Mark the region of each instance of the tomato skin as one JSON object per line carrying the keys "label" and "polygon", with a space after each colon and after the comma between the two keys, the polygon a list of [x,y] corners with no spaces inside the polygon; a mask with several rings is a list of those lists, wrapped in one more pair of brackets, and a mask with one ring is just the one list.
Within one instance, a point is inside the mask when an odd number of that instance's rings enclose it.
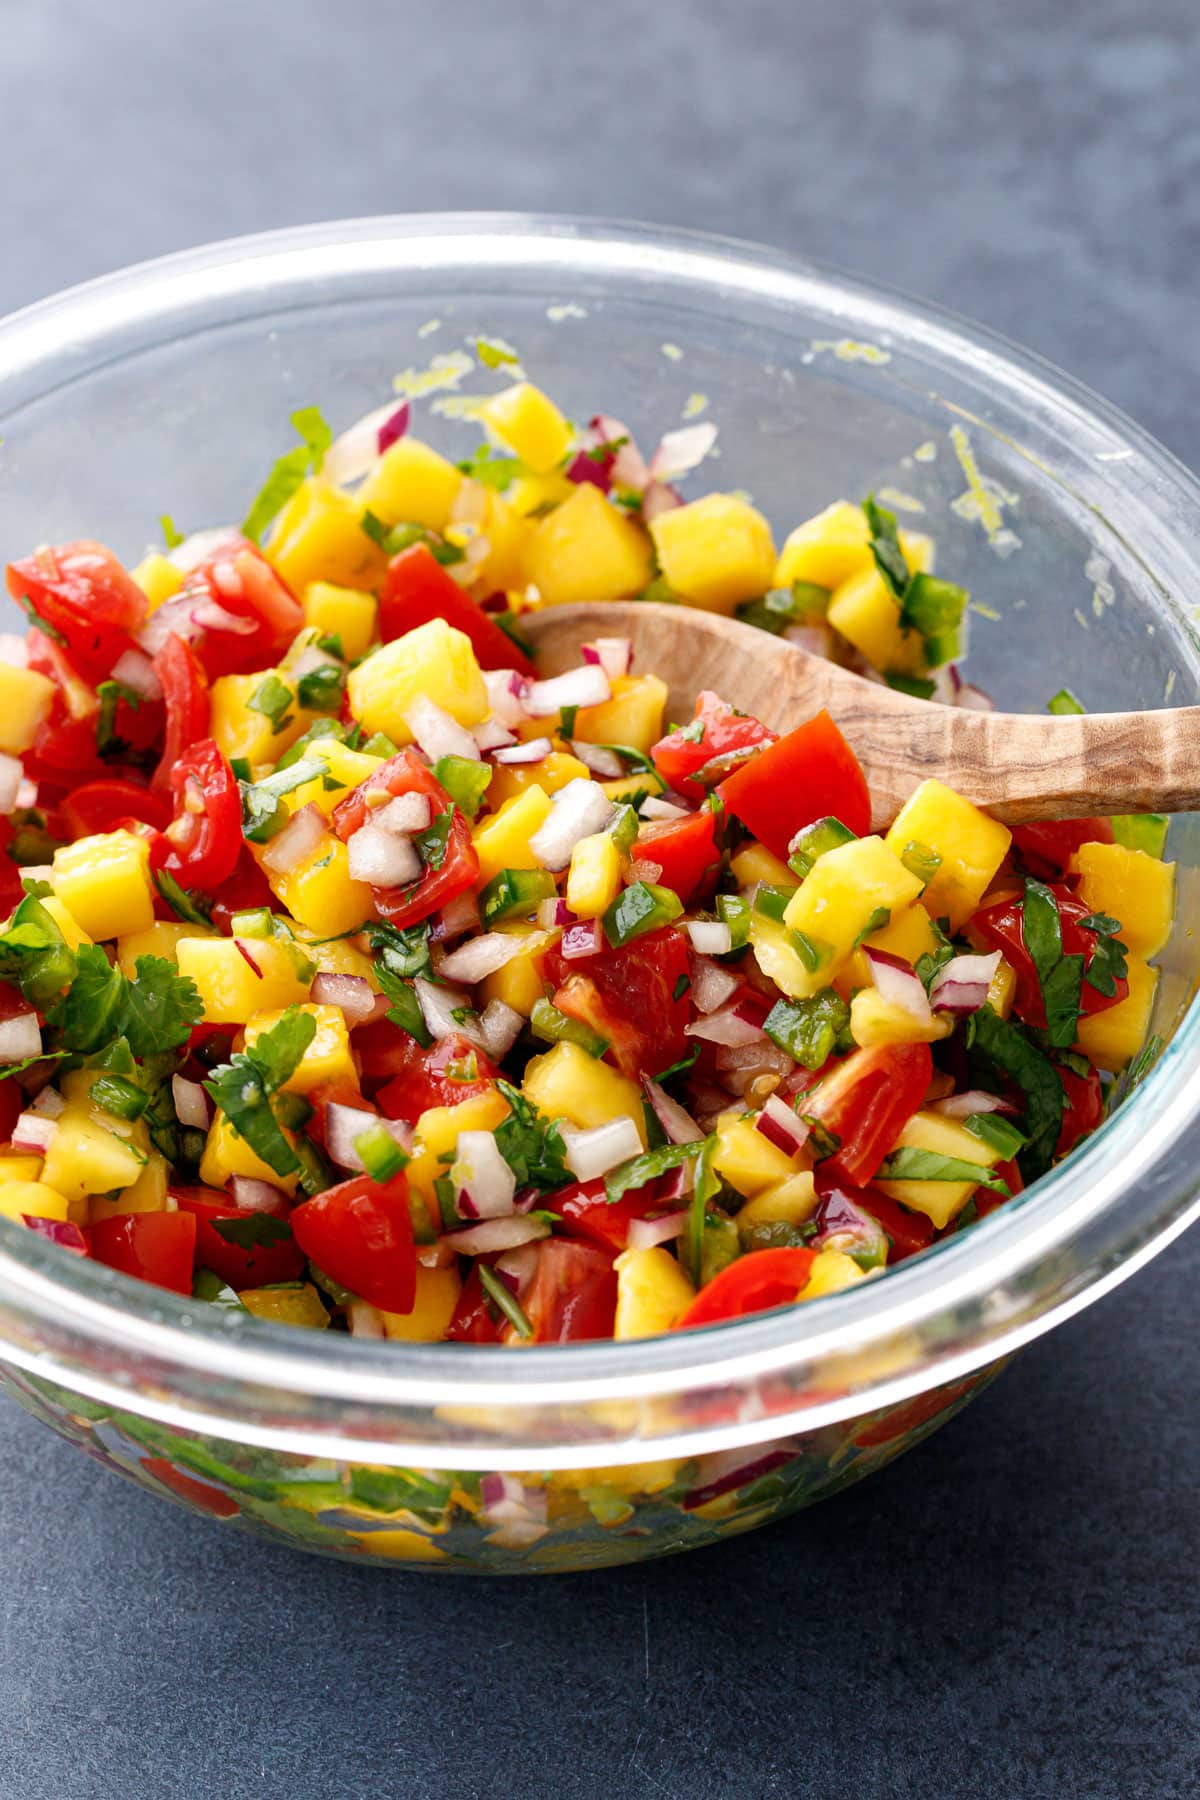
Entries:
{"label": "tomato skin", "polygon": [[464,1284],[445,1334],[446,1340],[453,1342],[494,1344],[500,1341],[500,1324],[495,1317],[476,1262]]}
{"label": "tomato skin", "polygon": [[927,1247],[934,1239],[935,1229],[931,1221],[923,1215],[912,1212],[873,1187],[858,1187],[829,1172],[828,1162],[816,1164],[814,1175],[817,1192],[821,1199],[840,1194],[875,1220],[889,1238],[891,1246],[887,1260],[890,1267]]}
{"label": "tomato skin", "polygon": [[[154,869],[165,869],[180,885],[210,892],[220,887],[232,874],[242,851],[241,804],[237,784],[228,762],[212,738],[194,744],[177,760],[170,773],[170,784],[175,806],[174,823],[151,843],[151,861]],[[192,810],[192,802],[202,801],[201,811]]]}
{"label": "tomato skin", "polygon": [[853,1052],[823,1080],[800,1111],[818,1120],[824,1129],[840,1140],[840,1148],[820,1164],[824,1180],[864,1187],[872,1180],[909,1118],[919,1109],[932,1077],[932,1058],[928,1044],[878,1045]]}
{"label": "tomato skin", "polygon": [[[24,1095],[14,1078],[0,1081],[0,1143],[7,1144],[11,1141],[12,1133],[23,1109]],[[18,1012],[26,1010],[24,1001],[16,990],[12,990],[21,1004],[10,1011],[6,1009],[2,1015],[5,1019],[17,1016]],[[9,984],[0,984],[7,989]]]}
{"label": "tomato skin", "polygon": [[556,986],[554,1001],[561,1011],[590,1025],[609,1041],[609,1056],[622,1072],[634,1079],[659,1073],[681,1059],[688,1048],[684,1030],[689,1014],[685,988],[676,999],[676,992],[689,974],[687,935],[674,926],[665,926],[617,949],[607,948],[592,957],[566,961],[556,945],[546,953],[546,978]]}
{"label": "tomato skin", "polygon": [[[422,1112],[434,1107],[450,1107],[492,1090],[500,1070],[464,1036],[458,1034],[436,1041],[427,1048],[383,1020],[355,1031],[355,1050],[362,1050],[362,1040],[370,1033],[379,1033],[380,1048],[373,1042],[362,1052],[364,1075],[369,1064],[377,1069],[386,1058],[392,1078],[377,1092],[376,1101],[387,1118],[415,1121]],[[466,1081],[454,1079],[447,1069],[473,1056],[478,1077]],[[400,1041],[393,1044],[383,1038],[384,1031]]]}
{"label": "tomato skin", "polygon": [[531,676],[535,673],[532,663],[504,632],[453,579],[437,561],[427,544],[419,543],[406,548],[390,561],[379,596],[379,634],[385,644],[430,621],[441,618],[468,637],[482,669],[510,668]]}
{"label": "tomato skin", "polygon": [[[1007,899],[975,913],[968,926],[971,932],[1002,952],[1017,974],[1014,1009],[1024,1022],[1044,1029],[1046,1016],[1037,969],[1025,944],[1023,907],[1020,899]],[[1064,885],[1050,885],[1050,890],[1058,905],[1063,955],[1081,954],[1084,958],[1084,975],[1080,996],[1080,1015],[1088,1016],[1104,1011],[1127,996],[1128,980],[1117,979],[1112,996],[1103,995],[1088,984],[1087,974],[1098,940],[1096,932],[1082,928],[1078,922],[1092,910]]]}
{"label": "tomato skin", "polygon": [[100,1222],[91,1228],[92,1254],[95,1260],[135,1277],[185,1295],[191,1294],[197,1229],[195,1216],[187,1210],[119,1215]]}
{"label": "tomato skin", "polygon": [[628,1246],[629,1226],[652,1211],[665,1211],[664,1204],[656,1199],[656,1182],[625,1193],[617,1202],[609,1203],[605,1197],[605,1185],[602,1178],[585,1183],[577,1183],[549,1197],[545,1204],[563,1219],[565,1229],[573,1235],[582,1237],[610,1252],[620,1252]]}
{"label": "tomato skin", "polygon": [[727,777],[717,790],[726,807],[775,855],[786,861],[792,838],[805,826],[826,817],[836,817],[859,837],[870,830],[871,805],[865,776],[851,748],[825,710],[775,742]]}
{"label": "tomato skin", "polygon": [[170,807],[163,796],[135,781],[119,777],[107,777],[83,784],[66,795],[57,810],[73,838],[110,832],[128,819],[149,825],[158,830],[164,829],[170,821]]}
{"label": "tomato skin", "polygon": [[303,609],[258,547],[232,531],[227,541],[216,548],[189,573],[184,589],[164,606],[178,611],[181,624],[194,631],[193,613],[207,601],[239,619],[250,621],[253,628],[245,631],[206,629],[194,640],[194,650],[209,680],[225,674],[255,672],[274,665],[304,624]]}
{"label": "tomato skin", "polygon": [[[419,922],[474,885],[480,872],[468,822],[455,806],[440,869],[427,868],[418,880],[401,888],[371,888],[380,915],[401,928]],[[417,792],[429,797],[435,816],[452,807],[451,798],[414,751],[406,749],[381,764],[379,770],[343,799],[333,811],[331,824],[345,842],[368,820],[371,810],[365,798],[366,792],[384,789],[396,796]]]}
{"label": "tomato skin", "polygon": [[1081,1077],[1063,1064],[1055,1064],[1056,1070],[1063,1085],[1065,1101],[1062,1126],[1055,1149],[1055,1157],[1064,1156],[1100,1125],[1104,1115],[1104,1095],[1099,1073],[1095,1068],[1090,1068],[1086,1077]]}
{"label": "tomato skin", "polygon": [[406,1178],[402,1172],[383,1184],[364,1175],[352,1178],[298,1205],[290,1215],[296,1242],[303,1253],[344,1288],[381,1309],[398,1313],[411,1312],[414,1303],[416,1260]]}
{"label": "tomato skin", "polygon": [[[252,857],[247,847],[242,845],[233,871],[222,882],[219,896],[214,901],[211,916],[212,924],[225,935],[231,935],[233,916],[240,911],[264,908],[274,910],[278,903],[265,874]],[[169,908],[163,916],[175,917]]]}
{"label": "tomato skin", "polygon": [[42,547],[31,556],[7,565],[8,592],[27,607],[43,625],[66,640],[73,663],[95,684],[108,678],[117,659],[132,646],[132,635],[146,616],[146,597],[110,550],[95,541],[80,540],[53,547]]}
{"label": "tomato skin", "polygon": [[154,667],[163,689],[166,714],[162,757],[152,777],[152,785],[157,789],[169,788],[173,770],[190,746],[209,735],[210,713],[208,679],[192,647],[182,637],[172,635],[154,659]]}
{"label": "tomato skin", "polygon": [[1111,843],[1115,841],[1111,822],[1108,818],[1087,817],[1074,820],[1043,821],[1012,827],[1013,842],[1022,862],[1035,877],[1055,882],[1067,872],[1071,858],[1082,845],[1089,842]]}
{"label": "tomato skin", "polygon": [[678,820],[655,821],[642,826],[632,850],[633,874],[637,878],[639,861],[657,864],[661,873],[652,879],[673,890],[686,905],[691,899],[706,873],[717,865],[718,855],[715,840],[715,818],[711,810],[705,808]]}
{"label": "tomato skin", "polygon": [[[691,777],[712,760],[774,743],[776,735],[753,716],[739,714],[712,690],[702,690],[697,697],[692,725],[669,733],[653,746],[650,754],[659,775],[669,787],[682,794],[702,799],[707,790]],[[704,726],[698,743],[686,734],[694,730],[697,720]]]}
{"label": "tomato skin", "polygon": [[[617,1296],[617,1279],[611,1252],[589,1244],[550,1238],[539,1243],[536,1270],[520,1302],[533,1329],[533,1341],[544,1343],[591,1340],[613,1336]],[[511,1328],[504,1334],[509,1341],[518,1341]]]}
{"label": "tomato skin", "polygon": [[808,1281],[817,1252],[810,1249],[797,1247],[767,1249],[749,1252],[724,1268],[702,1289],[672,1329],[680,1330],[743,1317],[795,1302]]}
{"label": "tomato skin", "polygon": [[[172,1186],[169,1190],[180,1208],[196,1218],[195,1261],[197,1266],[210,1269],[235,1290],[297,1279],[304,1267],[305,1257],[294,1242],[285,1240],[269,1246],[260,1245],[244,1248],[225,1239],[215,1228],[216,1220],[249,1218],[255,1216],[233,1205],[225,1192],[204,1187]],[[281,1196],[281,1204],[269,1216],[286,1218],[290,1209]]]}
{"label": "tomato skin", "polygon": [[216,1517],[229,1518],[236,1516],[241,1510],[239,1502],[231,1495],[178,1469],[166,1458],[150,1457],[141,1459],[141,1465],[151,1476],[186,1502]]}
{"label": "tomato skin", "polygon": [[922,1394],[889,1410],[886,1416],[865,1427],[854,1439],[855,1445],[863,1448],[878,1447],[889,1443],[935,1418],[972,1389],[981,1378],[972,1376],[948,1388],[941,1388]]}

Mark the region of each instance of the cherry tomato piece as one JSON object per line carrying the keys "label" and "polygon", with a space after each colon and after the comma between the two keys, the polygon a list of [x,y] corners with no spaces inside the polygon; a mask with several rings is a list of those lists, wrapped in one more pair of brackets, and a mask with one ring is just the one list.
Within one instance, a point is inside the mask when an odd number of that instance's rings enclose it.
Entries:
{"label": "cherry tomato piece", "polygon": [[165,798],[151,789],[129,779],[113,776],[85,783],[66,795],[58,808],[62,820],[73,838],[109,833],[128,820],[147,824],[158,830],[165,829],[170,819],[170,808]]}
{"label": "cherry tomato piece", "polygon": [[384,1021],[357,1030],[354,1039],[355,1049],[361,1053],[364,1076],[370,1068],[378,1069],[387,1061],[391,1077],[375,1096],[381,1111],[389,1118],[414,1121],[429,1108],[452,1106],[491,1090],[500,1072],[496,1065],[463,1035],[455,1034],[424,1048],[414,1039]]}
{"label": "cherry tomato piece", "polygon": [[749,1252],[724,1268],[702,1289],[673,1327],[678,1330],[739,1318],[795,1302],[806,1285],[817,1253],[811,1249],[797,1247],[767,1249]]}
{"label": "cherry tomato piece", "polygon": [[838,1142],[838,1148],[820,1165],[826,1181],[842,1180],[861,1188],[869,1183],[895,1143],[905,1123],[920,1107],[932,1077],[932,1059],[928,1044],[878,1045],[855,1051],[833,1069],[817,1087],[809,1091],[799,1111],[815,1120]]}
{"label": "cherry tomato piece", "polygon": [[182,886],[213,893],[233,874],[242,850],[240,796],[230,765],[212,738],[193,744],[171,769],[170,785],[175,805],[175,821],[152,843],[151,860],[155,869],[164,869]]}
{"label": "cherry tomato piece", "polygon": [[217,1229],[217,1221],[239,1220],[248,1222],[261,1216],[286,1220],[290,1211],[284,1198],[271,1214],[248,1213],[232,1204],[227,1193],[204,1187],[173,1186],[170,1190],[180,1209],[194,1216],[196,1222],[195,1261],[198,1267],[209,1268],[235,1290],[297,1279],[304,1267],[305,1256],[290,1236],[268,1243],[249,1243],[244,1246],[226,1237]]}
{"label": "cherry tomato piece", "polygon": [[586,1023],[609,1042],[609,1056],[622,1073],[638,1080],[642,1074],[656,1075],[684,1057],[688,1042],[683,1032],[690,1016],[686,997],[689,969],[687,937],[679,928],[667,925],[619,948],[605,948],[593,956],[576,960],[565,960],[556,946],[547,951],[545,966],[547,979],[557,986],[553,1003],[563,1012]]}
{"label": "cherry tomato piece", "polygon": [[155,788],[167,788],[170,784],[173,770],[190,746],[209,736],[210,716],[208,679],[193,649],[182,637],[172,635],[154,659],[154,667],[163,690],[166,712],[162,757],[152,777]]}
{"label": "cherry tomato piece", "polygon": [[191,1294],[196,1242],[196,1219],[190,1211],[119,1214],[91,1227],[92,1253],[94,1259],[127,1274],[185,1295]]}
{"label": "cherry tomato piece", "polygon": [[[438,867],[428,864],[418,880],[399,888],[372,887],[374,901],[381,916],[400,927],[419,922],[474,885],[480,872],[468,822],[455,806]],[[369,820],[371,810],[365,794],[385,790],[396,796],[415,792],[429,797],[435,818],[453,806],[449,795],[414,751],[406,749],[381,764],[377,771],[339,803],[332,815],[332,827],[345,842]]]}
{"label": "cherry tomato piece", "polygon": [[[641,827],[631,852],[634,878],[650,879],[673,890],[686,905],[692,898],[707,873],[715,869],[719,860],[715,842],[715,818],[711,810],[705,808],[679,819],[652,822]],[[641,874],[639,864],[657,865],[658,873],[647,876]]]}
{"label": "cherry tomato piece", "polygon": [[[1003,900],[972,915],[970,931],[1001,951],[1016,973],[1014,1009],[1025,1023],[1044,1029],[1047,1016],[1036,966],[1025,942],[1023,901],[1018,898]],[[1082,955],[1084,960],[1080,1002],[1081,1015],[1089,1016],[1114,1006],[1128,994],[1127,979],[1115,979],[1113,995],[1102,994],[1087,981],[1087,973],[1099,941],[1098,934],[1079,924],[1092,910],[1064,885],[1049,886],[1058,908],[1063,955]]]}
{"label": "cherry tomato piece", "polygon": [[[576,1341],[611,1337],[614,1331],[618,1281],[611,1252],[592,1245],[561,1239],[545,1239],[539,1244],[536,1270],[520,1302],[533,1329],[533,1341],[542,1343]],[[511,1327],[505,1335],[512,1342],[518,1337]]]}
{"label": "cherry tomato piece", "polygon": [[389,564],[379,598],[379,635],[385,644],[434,619],[442,619],[468,636],[482,669],[510,668],[532,676],[533,664],[499,625],[459,586],[434,557],[428,545],[418,542],[399,553]]}
{"label": "cherry tomato piece", "polygon": [[352,1178],[298,1205],[289,1216],[301,1252],[343,1287],[386,1312],[409,1313],[414,1304],[416,1260],[406,1178],[402,1172],[383,1184],[364,1175]]}
{"label": "cherry tomato piece", "polygon": [[682,794],[703,798],[707,788],[693,778],[698,771],[712,764],[714,776],[722,766],[774,742],[776,735],[755,718],[738,712],[711,690],[699,692],[692,723],[671,732],[652,747],[651,754],[656,770],[667,786]]}
{"label": "cherry tomato piece", "polygon": [[823,711],[752,758],[723,781],[717,791],[728,809],[775,855],[786,861],[792,839],[805,826],[827,817],[835,817],[859,837],[870,830],[871,806],[865,776],[851,748],[827,712]]}
{"label": "cherry tomato piece", "polygon": [[8,591],[53,635],[68,645],[72,662],[95,684],[108,679],[121,654],[134,647],[131,634],[140,626],[146,616],[147,598],[111,551],[97,542],[81,540],[54,547],[47,546],[7,567]]}

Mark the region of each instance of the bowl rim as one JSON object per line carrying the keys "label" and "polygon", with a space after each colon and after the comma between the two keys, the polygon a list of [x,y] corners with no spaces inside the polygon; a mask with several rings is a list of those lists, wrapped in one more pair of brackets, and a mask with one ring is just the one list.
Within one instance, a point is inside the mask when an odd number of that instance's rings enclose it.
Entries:
{"label": "bowl rim", "polygon": [[[1,1360],[94,1398],[194,1431],[301,1453],[429,1463],[432,1444],[465,1467],[573,1466],[582,1456],[611,1463],[743,1445],[836,1422],[969,1376],[1088,1306],[1168,1245],[1200,1211],[1200,1198],[1181,1163],[1148,1216],[1119,1216],[1131,1183],[1157,1169],[1192,1121],[1189,1089],[1200,1068],[1200,1009],[1191,1005],[1141,1087],[1082,1148],[1008,1208],[874,1282],[803,1307],[658,1339],[531,1347],[520,1357],[488,1347],[364,1342],[222,1317],[81,1259],[68,1264],[34,1234],[0,1220]],[[940,307],[781,251],[707,233],[601,219],[535,214],[431,213],[336,221],[229,239],[135,265],[55,294],[0,321],[0,413],[10,384],[64,353],[138,324],[186,320],[190,308],[240,296],[270,311],[272,292],[300,279],[488,265],[500,273],[537,258],[548,273],[671,277],[711,296],[831,308],[880,339],[921,345],[1027,405],[1121,454],[1132,512],[1158,546],[1180,551],[1179,571],[1200,569],[1200,534],[1185,544],[1170,508],[1200,521],[1200,484],[1174,456],[1119,411],[1043,359]],[[719,1390],[744,1402],[714,1423],[658,1430],[652,1415],[606,1430],[594,1414],[571,1435],[571,1416],[619,1400],[639,1405]],[[764,1416],[761,1384],[782,1372],[844,1370],[837,1390],[813,1382]],[[1089,1270],[1065,1284],[1057,1261],[1087,1231],[1096,1238]],[[488,1408],[487,1430],[441,1432],[435,1421],[445,1409]],[[130,1387],[129,1365],[155,1370],[153,1389]],[[281,1397],[313,1402],[310,1417],[278,1412]],[[924,1333],[919,1357],[896,1364],[897,1346],[914,1343]],[[96,1353],[125,1357],[126,1368],[97,1367]],[[353,1430],[338,1423],[344,1408],[354,1410]]]}

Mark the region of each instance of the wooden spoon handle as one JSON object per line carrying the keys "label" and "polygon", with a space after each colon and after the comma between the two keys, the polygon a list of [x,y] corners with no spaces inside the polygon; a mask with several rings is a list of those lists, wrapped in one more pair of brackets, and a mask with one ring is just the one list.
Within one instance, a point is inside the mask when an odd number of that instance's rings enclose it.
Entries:
{"label": "wooden spoon handle", "polygon": [[607,603],[548,609],[522,619],[547,673],[577,663],[580,643],[597,636],[627,635],[632,638],[637,668],[661,674],[669,685],[668,713],[675,720],[691,719],[697,692],[708,687],[781,732],[792,728],[827,707],[862,762],[872,796],[872,827],[885,829],[920,782],[933,776],[1008,823],[1140,811],[1173,812],[1200,810],[1200,707],[1129,713],[1049,717],[976,712],[912,699],[738,622],[692,609],[644,603]]}

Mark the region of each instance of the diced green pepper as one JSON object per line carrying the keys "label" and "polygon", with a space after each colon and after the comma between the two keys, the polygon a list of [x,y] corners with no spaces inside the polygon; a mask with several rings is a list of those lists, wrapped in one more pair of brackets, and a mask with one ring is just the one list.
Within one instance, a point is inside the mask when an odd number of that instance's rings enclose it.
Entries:
{"label": "diced green pepper", "polygon": [[595,1058],[602,1057],[608,1047],[608,1041],[586,1024],[565,1014],[543,996],[534,1003],[529,1024],[534,1035],[544,1041],[554,1043],[565,1041],[574,1043]]}
{"label": "diced green pepper", "polygon": [[789,857],[789,866],[803,879],[808,875],[818,859],[829,851],[856,840],[856,834],[835,817],[826,817],[804,827],[794,840]]}
{"label": "diced green pepper", "polygon": [[382,1183],[392,1180],[405,1166],[409,1159],[397,1141],[381,1122],[369,1127],[354,1138],[354,1147],[362,1161],[365,1171],[373,1180]]}
{"label": "diced green pepper", "polygon": [[486,927],[502,920],[531,913],[544,900],[555,896],[556,888],[553,876],[544,870],[502,869],[484,887],[479,896],[481,918]]}
{"label": "diced green pepper", "polygon": [[602,928],[610,946],[620,947],[647,933],[669,924],[683,913],[683,906],[678,895],[668,888],[639,880],[625,888],[609,906],[602,918]]}
{"label": "diced green pepper", "polygon": [[1139,850],[1161,861],[1164,854],[1169,823],[1167,815],[1148,814],[1116,815],[1110,820],[1115,841],[1127,848]]}
{"label": "diced green pepper", "polygon": [[466,817],[475,820],[492,776],[492,766],[480,761],[447,754],[438,760],[434,768],[435,777]]}

